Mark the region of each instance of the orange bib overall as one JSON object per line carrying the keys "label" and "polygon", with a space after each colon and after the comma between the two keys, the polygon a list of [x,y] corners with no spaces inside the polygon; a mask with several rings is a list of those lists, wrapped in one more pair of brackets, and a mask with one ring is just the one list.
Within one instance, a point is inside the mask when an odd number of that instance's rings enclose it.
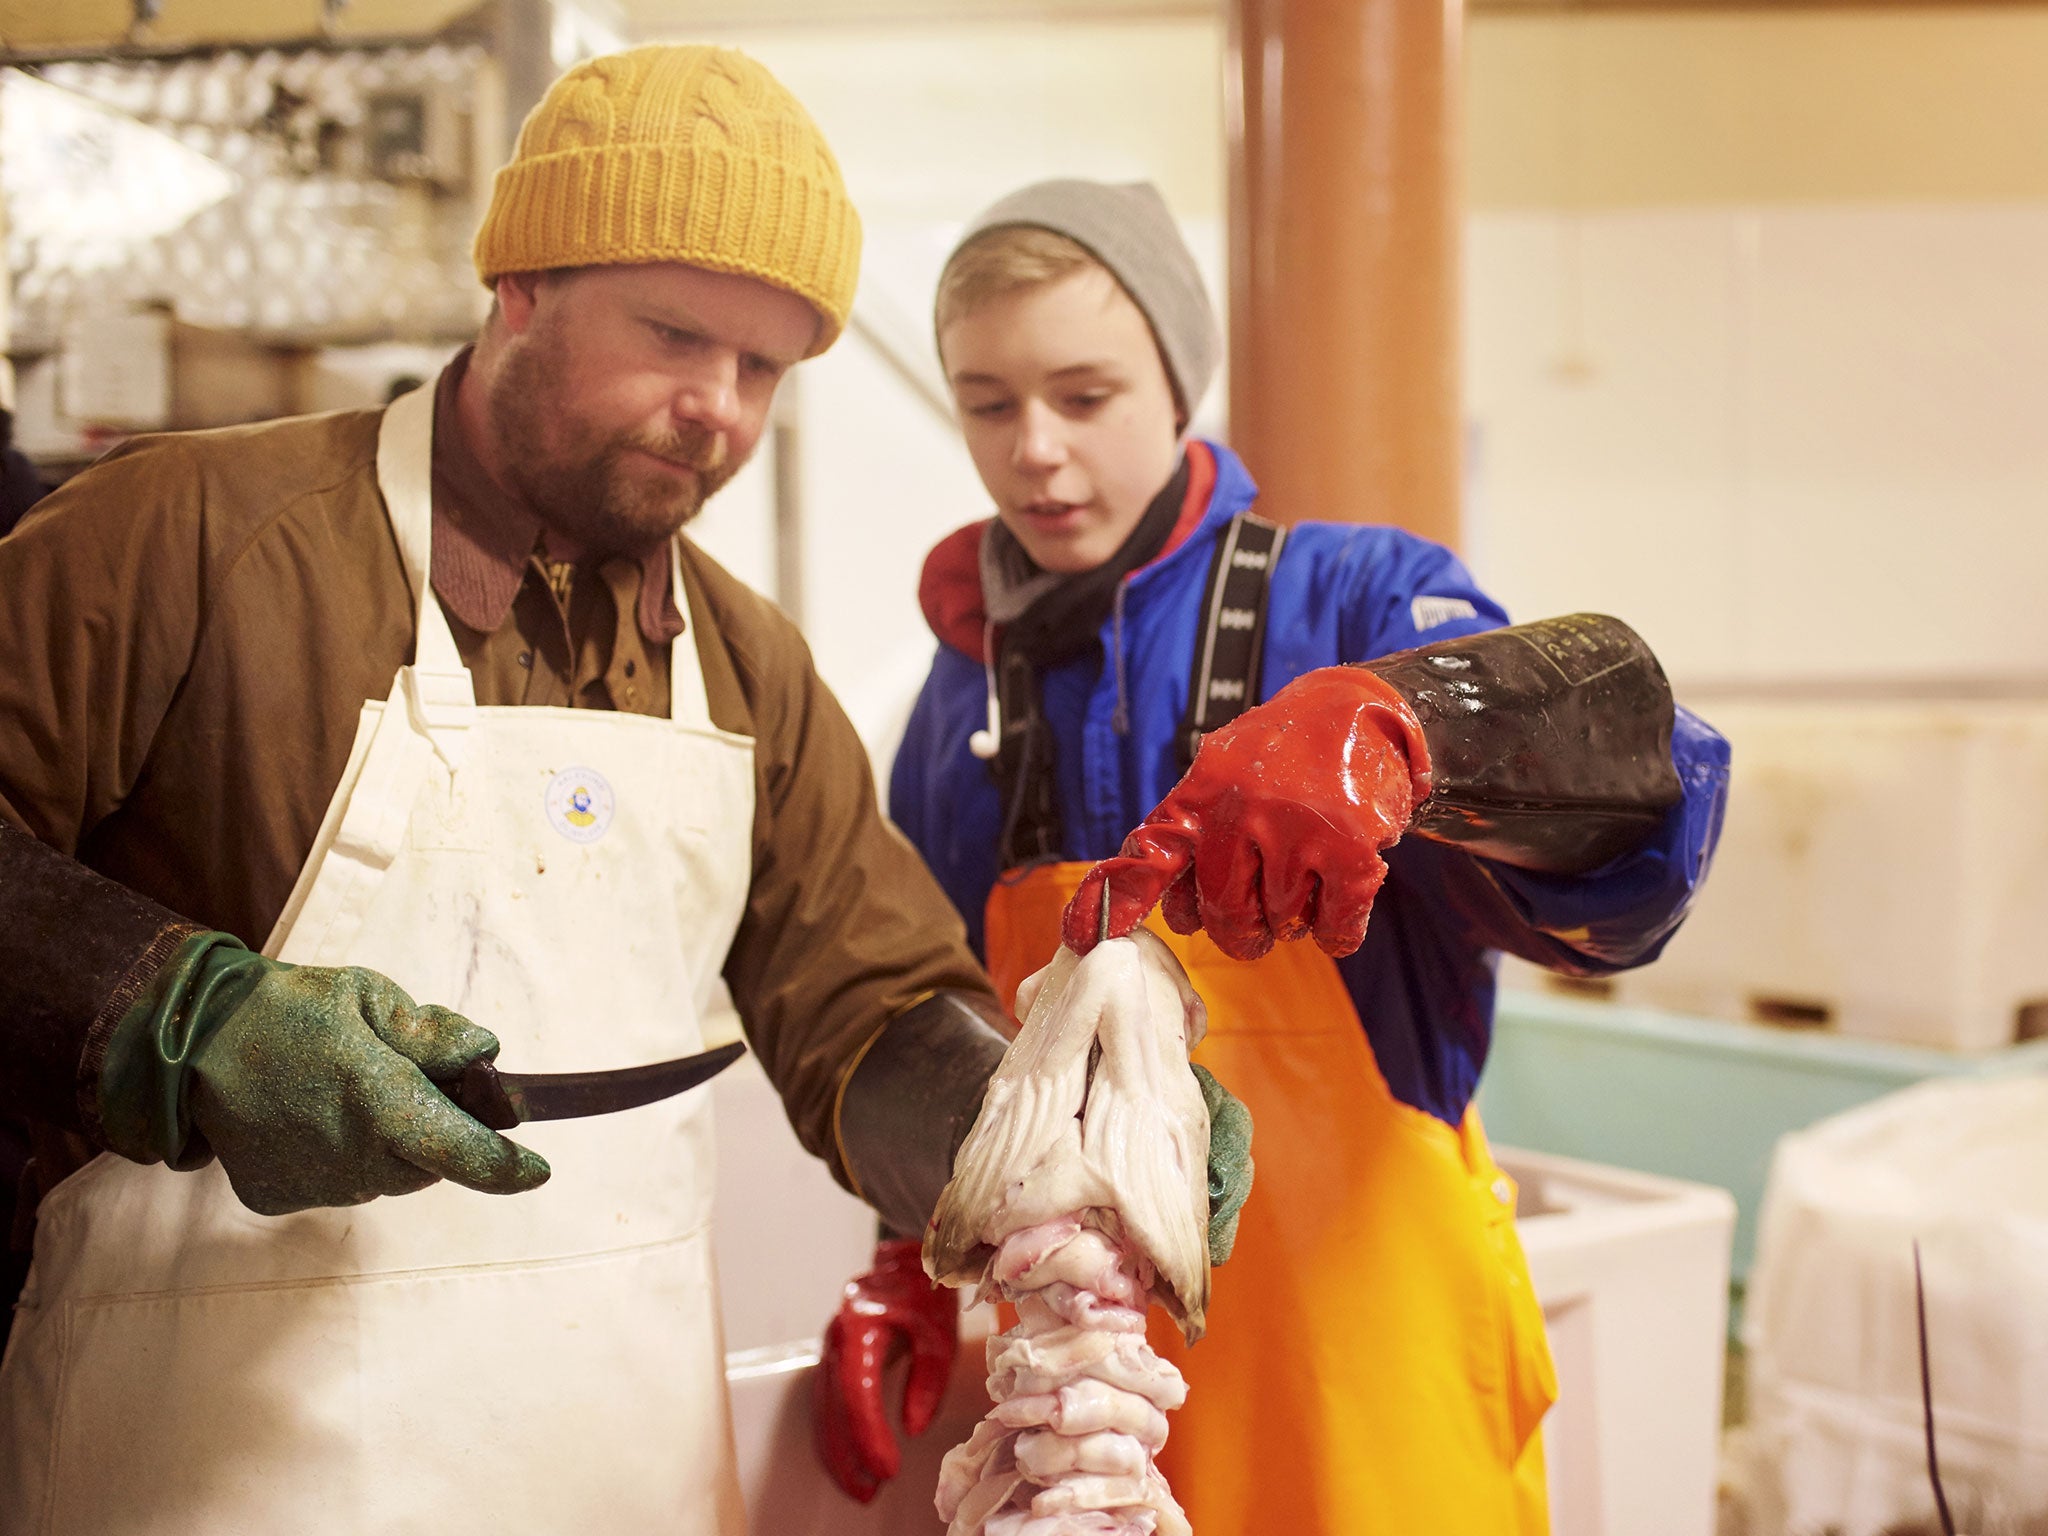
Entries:
{"label": "orange bib overall", "polygon": [[[1191,1350],[1155,1310],[1150,1342],[1185,1373],[1191,1389],[1158,1462],[1198,1532],[1206,1536],[1541,1536],[1549,1530],[1539,1423],[1556,1392],[1542,1317],[1514,1226],[1514,1186],[1492,1161],[1475,1111],[1457,1128],[1390,1095],[1335,965],[1309,942],[1281,943],[1259,963],[1232,962],[1204,935],[1173,935],[1155,912],[1147,924],[1172,947],[1208,1006],[1209,1034],[1194,1056],[1251,1109],[1256,1179],[1229,1263],[1213,1272],[1208,1335]],[[1041,865],[998,883],[987,905],[988,968],[1003,999],[1058,951],[1062,910],[1090,864]]]}

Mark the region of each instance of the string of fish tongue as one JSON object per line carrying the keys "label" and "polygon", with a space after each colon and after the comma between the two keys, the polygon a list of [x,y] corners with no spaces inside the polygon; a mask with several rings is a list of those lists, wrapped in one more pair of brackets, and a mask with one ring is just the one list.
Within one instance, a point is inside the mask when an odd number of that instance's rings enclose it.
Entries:
{"label": "string of fish tongue", "polygon": [[1191,1344],[1201,1336],[1208,1297],[1208,1113],[1187,1059],[1206,1027],[1204,1006],[1168,946],[1142,928],[1128,938],[1102,941],[1084,959],[1067,947],[1017,989],[1016,1010],[1023,1023],[989,1086],[925,1238],[925,1267],[935,1280],[1014,1303],[1020,1322],[987,1344],[991,1414],[944,1461],[935,1503],[952,1536],[1189,1536],[1189,1523],[1153,1462],[1168,1433],[1165,1414],[1185,1401],[1185,1380],[1145,1341],[1145,1309],[1163,1304]]}

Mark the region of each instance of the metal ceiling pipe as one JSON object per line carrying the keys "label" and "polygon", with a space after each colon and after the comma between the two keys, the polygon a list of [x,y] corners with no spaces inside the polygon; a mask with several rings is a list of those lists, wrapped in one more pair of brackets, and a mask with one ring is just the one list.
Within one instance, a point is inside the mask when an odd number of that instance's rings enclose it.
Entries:
{"label": "metal ceiling pipe", "polygon": [[1262,487],[1261,510],[1282,520],[1325,519],[1391,522],[1455,547],[1459,536],[1462,452],[1459,351],[1461,0],[1230,0],[1229,133],[1231,438]]}
{"label": "metal ceiling pipe", "polygon": [[527,115],[538,104],[557,74],[552,48],[554,13],[553,0],[498,0],[494,52],[503,76],[502,162],[511,159],[516,149],[518,135]]}

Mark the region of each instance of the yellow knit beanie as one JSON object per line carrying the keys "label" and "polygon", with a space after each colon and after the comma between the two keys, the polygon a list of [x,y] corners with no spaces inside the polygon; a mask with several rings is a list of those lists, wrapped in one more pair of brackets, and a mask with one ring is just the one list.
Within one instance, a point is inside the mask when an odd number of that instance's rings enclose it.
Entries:
{"label": "yellow knit beanie", "polygon": [[808,300],[824,319],[811,356],[826,349],[845,326],[857,281],[861,231],[834,157],[814,122],[792,95],[760,64],[736,51],[708,46],[655,44],[581,62],[558,78],[524,122],[513,160],[500,170],[473,250],[478,275],[489,286],[500,274],[602,264],[676,262],[759,278]]}

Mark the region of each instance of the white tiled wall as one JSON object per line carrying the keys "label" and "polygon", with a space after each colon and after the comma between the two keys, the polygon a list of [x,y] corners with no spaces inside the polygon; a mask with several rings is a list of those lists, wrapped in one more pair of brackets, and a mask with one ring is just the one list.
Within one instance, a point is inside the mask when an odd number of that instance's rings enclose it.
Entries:
{"label": "white tiled wall", "polygon": [[1735,276],[1726,217],[1693,210],[1572,220],[1555,214],[1485,215],[1469,222],[1467,238],[1467,413],[1471,422],[1466,550],[1481,576],[1520,618],[1587,608],[1625,614],[1660,653],[1721,671],[1737,663],[1738,555],[1728,531],[1739,439],[1735,344],[1728,332]]}
{"label": "white tiled wall", "polygon": [[[2015,679],[2048,673],[2048,272],[2048,204],[1713,208],[1476,214],[1467,226],[1467,392],[1471,437],[1467,554],[1516,616],[1594,608],[1628,616],[1681,681]],[[883,732],[922,671],[932,643],[914,603],[917,572],[930,544],[986,507],[956,433],[909,393],[858,338],[850,338],[800,375],[807,629],[825,674],[863,728]],[[705,516],[706,536],[744,574],[766,586],[774,568],[766,476],[756,469]],[[915,282],[873,262],[865,283],[907,292]]]}
{"label": "white tiled wall", "polygon": [[[1764,163],[1688,180],[1686,204],[1557,206],[1602,164],[1580,127],[1565,133],[1572,176],[1506,175],[1503,143],[1544,128],[1524,89],[1547,55],[1494,58],[1512,38],[1474,27],[1474,187],[1495,199],[1557,185],[1550,206],[1482,205],[1467,222],[1465,386],[1471,439],[1467,551],[1482,576],[1521,617],[1592,606],[1635,621],[1681,681],[2024,676],[2048,671],[2048,620],[2035,597],[2048,548],[2048,201],[1789,200]],[[1151,175],[1176,202],[1221,303],[1222,36],[1213,20],[1191,18],[1060,29],[1025,24],[735,37],[790,82],[832,136],[869,225],[862,298],[913,351],[926,348],[931,283],[960,220],[1001,191],[1042,174]],[[880,730],[931,646],[912,601],[920,559],[933,539],[985,507],[958,439],[851,338],[803,373],[806,624],[826,674],[863,724]],[[1558,65],[1556,107],[1566,128],[1619,88]],[[1723,64],[1747,80],[1784,40],[1760,19],[1732,40],[1751,48]],[[1865,65],[1872,90],[1917,79],[1905,54]],[[1639,65],[1689,43],[1676,34],[1634,41]],[[1731,201],[1713,188],[1747,179],[1780,200]],[[1813,143],[1798,142],[1806,181],[1827,180]],[[1807,124],[1815,141],[1870,126]],[[1561,30],[1556,44],[1617,40]],[[1220,424],[1220,386],[1204,426]]]}
{"label": "white tiled wall", "polygon": [[1747,679],[2038,675],[2048,668],[2048,622],[2039,599],[2048,538],[2048,204],[1704,208],[1476,215],[1468,233],[1468,408],[1474,420],[1472,554],[1483,575],[1518,614],[1596,606],[1628,614],[1682,678]]}

